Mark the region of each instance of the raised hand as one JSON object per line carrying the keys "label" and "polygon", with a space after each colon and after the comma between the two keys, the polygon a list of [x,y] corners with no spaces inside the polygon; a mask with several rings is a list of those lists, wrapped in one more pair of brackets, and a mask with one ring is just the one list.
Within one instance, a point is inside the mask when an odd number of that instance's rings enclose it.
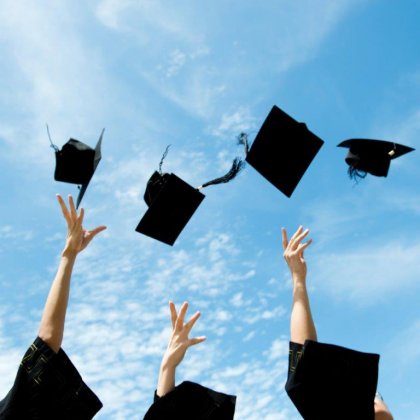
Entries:
{"label": "raised hand", "polygon": [[171,317],[173,331],[166,351],[164,357],[164,362],[166,365],[174,368],[178,366],[183,359],[188,348],[204,341],[207,337],[202,336],[194,338],[189,338],[189,335],[194,325],[200,316],[200,312],[198,311],[193,315],[187,323],[184,323],[185,316],[188,308],[188,303],[186,302],[182,305],[178,314],[174,302],[169,302]]}
{"label": "raised hand", "polygon": [[175,374],[176,368],[183,359],[188,348],[204,341],[207,338],[203,336],[193,338],[189,338],[189,335],[195,323],[200,316],[200,312],[197,311],[190,319],[187,323],[184,323],[185,316],[188,308],[188,303],[185,301],[178,314],[176,308],[173,302],[169,302],[172,325],[172,332],[167,349],[163,357],[160,370],[157,388],[157,394],[160,398],[175,388]]}
{"label": "raised hand", "polygon": [[83,225],[84,210],[80,209],[80,213],[78,216],[71,194],[69,197],[69,210],[61,196],[57,194],[57,199],[59,203],[66,221],[68,229],[66,242],[55,278],[52,285],[46,302],[41,320],[39,332],[39,336],[54,352],[58,352],[61,346],[63,338],[66,312],[68,303],[72,270],[78,253],[87,247],[90,241],[100,232],[107,228],[103,225],[92,230],[84,230]]}
{"label": "raised hand", "polygon": [[290,241],[288,241],[286,229],[282,227],[282,240],[284,252],[283,256],[287,263],[292,274],[292,276],[301,279],[306,279],[307,269],[306,262],[304,258],[304,250],[312,243],[311,239],[304,243],[302,241],[309,233],[309,229],[303,230],[303,226],[300,226],[293,236],[291,237]]}
{"label": "raised hand", "polygon": [[90,230],[86,230],[83,228],[84,208],[81,209],[78,216],[72,196],[69,194],[69,210],[67,207],[62,197],[57,193],[57,199],[59,203],[68,228],[66,243],[63,253],[63,255],[70,254],[76,255],[88,246],[88,245],[97,234],[106,229],[106,226],[100,226]]}

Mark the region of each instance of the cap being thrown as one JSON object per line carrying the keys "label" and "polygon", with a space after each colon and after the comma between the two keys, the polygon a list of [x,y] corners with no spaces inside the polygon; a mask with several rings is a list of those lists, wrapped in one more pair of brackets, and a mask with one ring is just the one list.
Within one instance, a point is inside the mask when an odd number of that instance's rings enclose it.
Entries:
{"label": "cap being thrown", "polygon": [[244,162],[240,158],[235,158],[229,171],[223,176],[204,183],[196,189],[174,174],[162,172],[162,164],[168,152],[169,145],[163,155],[159,165],[159,171],[155,171],[147,182],[144,199],[149,208],[143,216],[135,230],[150,237],[172,246],[205,197],[200,190],[208,186],[228,182],[235,178],[244,165]]}
{"label": "cap being thrown", "polygon": [[94,149],[83,143],[70,137],[68,142],[64,144],[61,150],[52,142],[47,124],[47,131],[51,143],[51,147],[55,150],[56,166],[54,176],[54,180],[80,185],[80,190],[77,198],[76,207],[78,208],[87,188],[89,183],[93,176],[101,159],[101,145],[104,132],[104,128]]}
{"label": "cap being thrown", "polygon": [[348,173],[351,179],[365,178],[368,173],[375,176],[387,177],[391,161],[401,156],[414,150],[413,148],[389,141],[358,138],[345,140],[336,146],[341,147],[350,148],[345,160],[349,166]]}

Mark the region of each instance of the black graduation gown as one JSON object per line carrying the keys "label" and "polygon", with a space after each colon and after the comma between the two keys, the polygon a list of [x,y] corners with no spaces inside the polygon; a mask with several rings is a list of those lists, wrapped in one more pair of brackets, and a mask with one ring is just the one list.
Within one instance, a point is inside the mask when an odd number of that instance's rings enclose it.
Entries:
{"label": "black graduation gown", "polygon": [[83,420],[92,419],[101,408],[102,404],[98,398],[83,381],[79,373],[66,354],[61,348],[57,354],[38,336],[25,354],[19,367],[14,384],[4,399],[0,403],[0,420]]}
{"label": "black graduation gown", "polygon": [[236,400],[236,396],[220,393],[193,382],[185,381],[178,386],[172,391],[160,398],[155,394],[154,402],[145,415],[144,420],[164,420],[168,419],[199,420],[232,420],[234,416]]}
{"label": "black graduation gown", "polygon": [[290,398],[304,419],[313,420],[348,420],[374,420],[374,399],[377,385],[378,375],[379,354],[365,353],[334,345],[315,342],[307,339],[303,345],[291,342],[289,352],[289,366],[287,382],[285,388]]}

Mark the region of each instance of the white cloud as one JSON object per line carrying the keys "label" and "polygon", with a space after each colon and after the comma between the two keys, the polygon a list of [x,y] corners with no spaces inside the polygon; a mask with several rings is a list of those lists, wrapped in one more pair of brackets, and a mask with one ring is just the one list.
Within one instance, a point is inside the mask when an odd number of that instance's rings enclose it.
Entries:
{"label": "white cloud", "polygon": [[[82,11],[78,9],[77,4],[44,2],[35,3],[28,1],[17,2],[4,0],[0,17],[0,25],[2,29],[2,56],[8,61],[7,72],[1,73],[13,95],[6,91],[6,98],[10,96],[6,108],[15,110],[19,116],[19,123],[4,117],[0,125],[0,132],[10,146],[12,154],[20,157],[24,156],[42,167],[52,160],[44,123],[49,122],[53,138],[60,146],[70,135],[75,136],[82,131],[88,133],[99,132],[101,126],[97,126],[94,121],[100,112],[100,104],[104,104],[104,99],[97,94],[104,89],[104,75],[100,59],[81,38],[82,29],[79,24]],[[29,139],[22,148],[22,139]],[[89,142],[84,137],[80,140]]]}
{"label": "white cloud", "polygon": [[420,319],[415,319],[404,329],[397,334],[387,345],[383,354],[384,364],[388,365],[392,371],[398,375],[401,380],[407,375],[416,371],[415,366],[420,364]]}
{"label": "white cloud", "polygon": [[339,299],[349,300],[360,305],[374,305],[382,302],[390,297],[408,290],[414,290],[418,283],[420,243],[414,242],[410,243],[405,240],[395,238],[392,242],[378,244],[377,241],[364,244],[350,250],[341,250],[335,254],[331,253],[315,256],[315,268],[312,272],[313,282],[317,289],[321,290],[325,293]]}
{"label": "white cloud", "polygon": [[[300,2],[287,1],[280,5],[272,2],[263,5],[259,3],[246,8],[248,14],[260,16],[258,20],[247,20],[247,25],[243,26],[244,7],[233,4],[228,9],[223,2],[213,2],[210,8],[191,1],[183,1],[175,6],[171,2],[127,1],[104,0],[97,5],[96,17],[111,30],[127,32],[136,41],[134,46],[142,57],[147,57],[138,73],[163,96],[191,114],[213,122],[213,115],[218,119],[223,115],[221,124],[215,129],[218,134],[234,125],[244,127],[248,124],[234,122],[238,115],[221,112],[220,104],[228,99],[233,106],[241,101],[241,91],[252,83],[252,88],[256,91],[268,88],[258,74],[279,74],[313,58],[323,42],[349,10],[361,2],[321,0]],[[224,26],[223,39],[220,43],[220,32],[214,29]]]}
{"label": "white cloud", "polygon": [[24,230],[20,230],[17,228],[10,225],[3,225],[5,226],[0,226],[0,239],[3,240],[8,241],[8,246],[10,246],[10,241],[24,241],[26,242],[32,240],[34,236],[33,232]]}
{"label": "white cloud", "polygon": [[289,353],[289,344],[287,340],[283,339],[277,339],[272,342],[270,349],[265,353],[265,355],[270,361],[282,358],[287,357]]}
{"label": "white cloud", "polygon": [[231,113],[222,113],[221,120],[217,127],[210,129],[211,134],[217,136],[229,136],[233,138],[240,134],[242,132],[249,133],[250,130],[255,128],[255,118],[251,116],[250,110],[241,105],[240,107]]}

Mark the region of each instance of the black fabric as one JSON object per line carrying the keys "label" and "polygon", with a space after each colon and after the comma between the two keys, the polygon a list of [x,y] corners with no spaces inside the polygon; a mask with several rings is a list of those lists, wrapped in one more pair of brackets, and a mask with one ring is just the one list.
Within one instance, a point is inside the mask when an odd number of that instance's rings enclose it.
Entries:
{"label": "black fabric", "polygon": [[246,157],[247,162],[272,184],[288,197],[290,197],[318,152],[323,145],[324,141],[310,131],[305,124],[297,121],[275,105],[271,110],[259,131]]}
{"label": "black fabric", "polygon": [[378,374],[379,354],[365,353],[334,345],[315,342],[307,339],[304,345],[291,342],[289,352],[289,368],[287,382],[285,388],[290,398],[304,419],[315,420],[374,420],[374,400],[377,384]]}
{"label": "black fabric", "polygon": [[61,150],[55,147],[56,166],[54,175],[54,179],[58,181],[81,185],[76,204],[77,208],[78,207],[85,193],[89,183],[101,159],[101,147],[104,131],[103,129],[100,137],[94,149],[87,145],[77,140],[71,138],[66,144],[64,144]]}
{"label": "black fabric", "polygon": [[94,171],[94,161],[95,151],[84,143],[74,139],[70,139],[61,149],[55,153],[56,159],[56,167],[54,176],[55,180],[65,182],[76,184],[83,184],[90,181]]}
{"label": "black fabric", "polygon": [[349,148],[349,151],[345,159],[346,163],[354,170],[370,174],[376,176],[387,177],[391,161],[401,156],[414,150],[413,148],[392,142],[388,141],[371,139],[359,139],[349,139],[340,143],[337,147],[342,147]]}
{"label": "black fabric", "polygon": [[160,241],[169,245],[173,245],[176,240],[205,197],[206,196],[174,174],[161,174],[154,172],[147,185],[145,195],[145,200],[149,207],[137,226],[135,230],[138,232]]}
{"label": "black fabric", "polygon": [[20,364],[14,384],[8,394],[0,403],[0,420],[85,420],[92,419],[101,408],[102,404],[98,398],[83,381],[79,373],[66,354],[61,348],[56,354],[47,344],[37,337],[25,354]]}
{"label": "black fabric", "polygon": [[232,420],[234,416],[236,400],[236,396],[220,393],[193,382],[185,381],[178,386],[172,391],[159,399],[155,391],[154,402],[145,415],[144,420],[164,420],[168,419],[197,420]]}
{"label": "black fabric", "polygon": [[152,203],[164,187],[170,176],[170,174],[166,173],[160,173],[155,171],[152,175],[148,181],[144,195],[144,200],[149,208]]}

